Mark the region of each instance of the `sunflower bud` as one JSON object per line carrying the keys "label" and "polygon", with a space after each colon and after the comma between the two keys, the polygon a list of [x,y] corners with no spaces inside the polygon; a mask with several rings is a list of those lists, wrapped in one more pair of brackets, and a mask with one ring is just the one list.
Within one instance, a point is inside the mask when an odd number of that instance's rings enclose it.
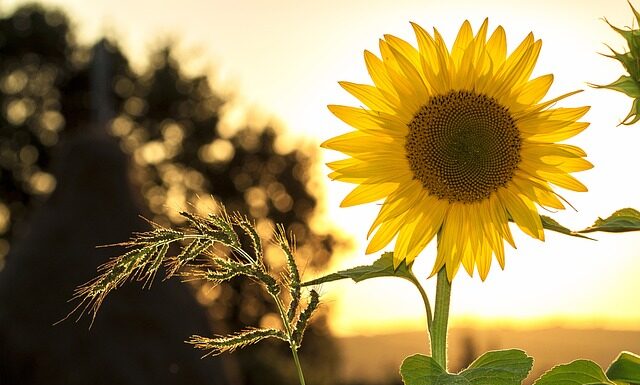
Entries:
{"label": "sunflower bud", "polygon": [[[622,36],[627,43],[629,51],[620,53],[609,47],[611,53],[605,56],[619,61],[629,75],[622,75],[615,81],[607,85],[593,85],[594,87],[610,89],[616,91],[621,92],[634,99],[632,106],[628,114],[620,124],[631,125],[640,120],[640,29],[622,29],[614,26],[605,19],[608,25]],[[633,6],[629,3],[637,22],[640,26],[640,15]]]}

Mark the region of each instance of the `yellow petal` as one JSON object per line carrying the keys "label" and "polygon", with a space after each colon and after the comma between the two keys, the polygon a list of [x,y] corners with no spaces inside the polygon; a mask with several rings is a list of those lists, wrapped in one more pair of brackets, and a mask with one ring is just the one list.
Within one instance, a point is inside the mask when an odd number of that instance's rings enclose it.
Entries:
{"label": "yellow petal", "polygon": [[350,158],[346,158],[348,159],[345,159],[329,162],[326,165],[331,169],[335,171],[338,170],[355,165],[361,164],[363,162]]}
{"label": "yellow petal", "polygon": [[537,239],[544,240],[544,234],[540,217],[534,204],[529,199],[522,195],[513,193],[509,190],[504,188],[500,188],[497,193],[511,217],[521,230],[527,234]]}
{"label": "yellow petal", "polygon": [[408,126],[391,115],[372,111],[361,108],[335,105],[329,105],[328,108],[332,113],[344,122],[353,127],[361,131],[374,135],[386,135],[400,138],[404,138],[408,133]]}
{"label": "yellow petal", "polygon": [[539,171],[536,173],[546,180],[555,185],[569,190],[580,192],[586,192],[588,191],[587,187],[572,176],[558,170],[558,172]]}
{"label": "yellow petal", "polygon": [[467,48],[474,38],[471,26],[468,20],[465,20],[462,25],[459,31],[455,41],[452,48],[451,53],[452,58],[457,68],[459,68],[461,64],[464,55]]}
{"label": "yellow petal", "polygon": [[[464,220],[463,210],[465,204],[455,203],[450,205],[448,214],[445,220],[438,238],[437,253],[437,261],[444,260],[447,274],[449,281],[452,281],[459,268],[465,247],[464,242],[466,242],[464,229],[466,224]],[[435,269],[438,265],[437,262],[432,271],[431,276],[439,271]]]}
{"label": "yellow petal", "polygon": [[376,136],[363,133],[359,131],[353,131],[335,137],[325,141],[320,146],[324,148],[342,152],[346,154],[350,154],[366,152],[370,152],[375,149],[384,148],[388,146],[393,146],[394,140],[392,137],[380,135]]}
{"label": "yellow petal", "polygon": [[[499,263],[504,270],[505,259],[504,254],[504,243],[499,231],[496,227],[499,224],[495,224],[489,219],[482,221],[484,235],[485,239],[489,246],[490,250],[494,252]],[[479,204],[483,206],[482,211],[488,213],[491,208],[488,201],[486,201]],[[491,258],[491,255],[488,256]]]}
{"label": "yellow petal", "polygon": [[390,114],[394,113],[396,109],[391,105],[389,101],[376,87],[368,85],[352,83],[351,82],[341,81],[339,83],[344,89],[355,97],[371,110],[385,112]]}
{"label": "yellow petal", "polygon": [[404,221],[404,216],[399,216],[399,217],[387,222],[383,223],[376,232],[369,243],[366,250],[366,254],[370,254],[379,251],[390,243],[400,229]]}
{"label": "yellow petal", "polygon": [[414,233],[410,241],[408,255],[411,256],[417,256],[426,246],[440,230],[448,211],[449,205],[448,201],[437,199],[429,196],[427,199],[422,200],[421,205],[416,209],[423,214],[421,224]]}
{"label": "yellow petal", "polygon": [[377,88],[384,94],[384,96],[390,100],[392,104],[396,105],[399,103],[398,96],[392,83],[386,71],[386,69],[383,63],[379,58],[369,51],[365,51],[364,56],[368,72]]}
{"label": "yellow petal", "polygon": [[426,200],[426,193],[419,184],[414,181],[411,183],[407,183],[399,186],[399,188],[389,195],[383,204],[376,218],[372,224],[368,233],[368,237],[381,224],[396,218],[408,212],[418,202],[422,200]]}
{"label": "yellow petal", "polygon": [[402,101],[405,103],[411,101],[411,106],[406,107],[413,109],[415,114],[421,106],[427,103],[429,95],[429,90],[415,66],[401,53],[394,48],[390,47],[402,72],[410,85],[410,92],[413,96]]}
{"label": "yellow petal", "polygon": [[331,180],[338,180],[342,182],[349,183],[353,183],[360,184],[365,182],[367,178],[354,178],[343,176],[340,172],[336,171],[329,173],[328,176]]}
{"label": "yellow petal", "polygon": [[374,202],[383,199],[397,189],[397,183],[386,183],[382,184],[376,184],[372,185],[362,184],[358,186],[347,195],[340,204],[340,207],[348,207],[361,204]]}
{"label": "yellow petal", "polygon": [[544,188],[546,187],[532,181],[518,176],[514,176],[511,182],[517,187],[518,191],[532,201],[536,202],[542,206],[558,209],[564,209],[565,207],[555,194],[553,194],[549,188]]}
{"label": "yellow petal", "polygon": [[[408,259],[409,243],[413,233],[417,230],[418,226],[420,223],[420,216],[405,215],[406,220],[403,224],[402,228],[399,230],[394,249],[394,268],[396,268],[403,260],[407,260],[407,263],[411,263]],[[411,261],[416,257],[412,256]]]}
{"label": "yellow petal", "polygon": [[492,194],[489,198],[488,204],[490,219],[493,224],[495,228],[503,239],[507,240],[512,247],[515,248],[515,243],[512,236],[508,223],[507,213],[505,205],[501,202],[497,194]]}
{"label": "yellow petal", "polygon": [[565,126],[547,133],[541,133],[528,136],[527,137],[528,140],[540,142],[551,142],[562,141],[568,139],[577,135],[586,129],[590,124],[585,122],[576,122]]}
{"label": "yellow petal", "polygon": [[522,83],[528,79],[535,65],[541,46],[541,41],[536,41],[525,49],[521,56],[513,54],[507,59],[500,72],[496,75],[495,86],[491,88],[490,93],[504,105],[513,104],[508,102],[511,98],[511,91]]}
{"label": "yellow petal", "polygon": [[435,45],[437,53],[438,66],[440,70],[438,74],[444,87],[451,88],[451,78],[454,67],[450,56],[444,40],[438,31],[434,27],[434,37]]}
{"label": "yellow petal", "polygon": [[487,242],[482,241],[480,247],[476,255],[475,262],[476,263],[478,272],[482,281],[485,281],[489,273],[492,261],[492,250],[488,246]]}
{"label": "yellow petal", "polygon": [[529,124],[527,123],[533,124],[537,123],[539,125],[546,121],[555,122],[559,124],[562,122],[569,124],[575,122],[581,118],[590,110],[590,106],[582,106],[584,107],[560,108],[551,109],[541,112],[536,112],[526,116],[522,116],[517,119],[518,123]]}
{"label": "yellow petal", "polygon": [[381,174],[392,178],[398,174],[405,174],[410,173],[406,158],[391,158],[387,159],[378,159],[366,161],[362,161],[355,159],[350,159],[354,162],[344,166],[344,162],[331,162],[327,164],[330,168],[339,172],[346,176],[366,178],[377,174]]}
{"label": "yellow petal", "polygon": [[475,44],[477,49],[481,49],[480,48],[484,49],[486,38],[488,27],[488,18],[485,18],[474,39]]}
{"label": "yellow petal", "polygon": [[559,96],[548,101],[531,106],[523,110],[517,111],[512,111],[512,116],[517,120],[523,117],[530,116],[533,114],[539,113],[550,107],[555,104],[559,101],[568,97],[579,93],[584,90],[577,90]]}
{"label": "yellow petal", "polygon": [[493,68],[496,70],[501,67],[504,62],[506,58],[507,45],[506,36],[505,32],[502,26],[498,26],[493,33],[487,42],[486,47],[493,64]]}
{"label": "yellow petal", "polygon": [[440,75],[443,70],[447,71],[447,68],[441,69],[438,57],[438,52],[435,41],[433,39],[423,28],[413,22],[412,24],[418,43],[422,68],[422,72],[429,87],[433,94],[445,94],[448,90],[447,86]]}
{"label": "yellow petal", "polygon": [[549,161],[554,162],[558,162],[558,168],[566,172],[578,172],[588,170],[593,168],[593,164],[585,159],[579,158],[571,158],[571,159],[555,157],[550,157]]}
{"label": "yellow petal", "polygon": [[516,102],[523,105],[529,105],[538,103],[547,93],[553,82],[554,78],[552,74],[547,74],[531,80],[524,84],[519,91],[516,92],[517,96]]}
{"label": "yellow petal", "polygon": [[408,59],[414,67],[420,66],[420,56],[418,51],[409,43],[402,39],[392,35],[387,34],[383,36],[391,49],[392,48],[400,53],[404,57]]}

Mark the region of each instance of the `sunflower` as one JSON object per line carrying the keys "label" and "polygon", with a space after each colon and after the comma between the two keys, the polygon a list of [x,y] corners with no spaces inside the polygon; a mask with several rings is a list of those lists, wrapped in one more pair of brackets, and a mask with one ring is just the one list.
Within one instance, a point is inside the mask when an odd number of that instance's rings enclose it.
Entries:
{"label": "sunflower", "polygon": [[395,36],[387,35],[380,42],[381,58],[365,50],[364,57],[373,85],[340,82],[341,86],[365,105],[361,107],[329,105],[330,112],[357,130],[327,140],[321,146],[347,154],[348,158],[330,163],[330,178],[358,185],[342,202],[343,207],[384,200],[369,233],[368,254],[381,250],[395,238],[394,263],[396,267],[404,260],[409,265],[437,234],[437,253],[432,275],[445,267],[450,282],[462,264],[471,277],[476,269],[483,281],[487,276],[494,255],[503,270],[505,262],[504,239],[515,248],[509,224],[512,220],[525,234],[544,241],[544,232],[537,208],[564,209],[563,199],[552,189],[552,185],[574,191],[587,191],[586,187],[569,173],[591,169],[584,151],[576,146],[556,143],[576,135],[587,127],[589,123],[578,121],[590,107],[552,108],[556,102],[579,91],[571,92],[541,103],[553,81],[551,73],[530,80],[542,44],[530,33],[510,55],[506,54],[505,30],[499,25],[487,40],[488,19],[474,36],[469,21],[464,22],[450,51],[435,28],[432,36],[418,25],[412,23],[417,38],[418,48]]}

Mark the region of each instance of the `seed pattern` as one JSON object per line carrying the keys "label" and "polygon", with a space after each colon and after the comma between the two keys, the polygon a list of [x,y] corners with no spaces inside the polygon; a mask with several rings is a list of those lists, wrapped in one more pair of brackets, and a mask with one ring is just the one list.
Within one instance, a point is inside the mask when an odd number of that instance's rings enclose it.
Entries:
{"label": "seed pattern", "polygon": [[418,112],[408,125],[409,129],[405,145],[406,155],[415,179],[420,181],[426,190],[432,195],[453,202],[471,203],[486,199],[499,188],[511,180],[520,161],[521,140],[519,131],[508,109],[490,97],[470,91],[452,91],[444,95],[433,96]]}

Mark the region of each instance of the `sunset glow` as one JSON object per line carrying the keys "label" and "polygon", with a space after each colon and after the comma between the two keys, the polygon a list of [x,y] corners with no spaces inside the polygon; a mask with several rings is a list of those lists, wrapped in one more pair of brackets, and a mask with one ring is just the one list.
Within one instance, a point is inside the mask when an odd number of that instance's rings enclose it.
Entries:
{"label": "sunset glow", "polygon": [[[531,30],[544,43],[533,77],[553,72],[555,79],[547,99],[578,89],[585,91],[559,104],[564,107],[590,105],[592,110],[582,119],[592,125],[570,142],[584,149],[595,168],[578,176],[589,189],[588,193],[559,192],[577,209],[548,214],[569,228],[581,229],[623,207],[640,207],[640,181],[637,170],[640,125],[616,127],[628,112],[632,100],[619,93],[590,88],[587,83],[608,84],[624,73],[619,64],[598,54],[607,52],[606,44],[620,51],[625,43],[601,18],[605,17],[614,25],[631,25],[632,17],[627,1],[529,1],[491,0],[478,5],[472,0],[428,1],[413,0],[363,1],[219,1],[187,0],[163,3],[149,0],[50,0],[43,3],[58,6],[69,12],[78,28],[79,41],[90,43],[103,33],[114,38],[134,60],[143,60],[144,55],[170,38],[178,42],[178,56],[186,68],[207,69],[216,89],[233,97],[222,122],[228,131],[242,125],[271,123],[285,130],[290,140],[279,145],[291,149],[300,142],[315,148],[322,141],[350,130],[327,110],[326,104],[353,105],[358,102],[337,86],[340,79],[370,84],[362,54],[365,49],[378,53],[378,39],[387,33],[415,42],[409,21],[416,21],[426,29],[436,26],[450,45],[463,20],[469,19],[475,31],[486,17],[490,17],[490,30],[501,24],[507,32],[509,53]],[[452,319],[453,327],[534,327],[555,325],[640,330],[640,234],[634,233],[619,235],[596,233],[597,241],[565,237],[548,231],[544,244],[515,231],[517,250],[507,247],[506,270],[500,271],[496,264],[485,282],[459,274],[453,284]],[[336,335],[368,334],[424,329],[424,311],[417,292],[409,284],[391,279],[379,279],[357,284],[345,281],[320,287],[325,302],[331,309],[331,325]],[[335,152],[322,150],[314,184],[326,200],[321,203],[326,213],[312,224],[323,231],[342,231],[353,240],[354,248],[334,256],[327,272],[372,262],[377,256],[364,254],[367,231],[379,208],[368,205],[352,208],[339,208],[340,202],[353,186],[327,180],[325,162],[342,158]],[[416,261],[415,270],[433,298],[435,279],[426,280],[436,255],[433,242]],[[24,1],[3,1],[2,13],[7,13]],[[307,271],[308,278],[323,272]]]}

